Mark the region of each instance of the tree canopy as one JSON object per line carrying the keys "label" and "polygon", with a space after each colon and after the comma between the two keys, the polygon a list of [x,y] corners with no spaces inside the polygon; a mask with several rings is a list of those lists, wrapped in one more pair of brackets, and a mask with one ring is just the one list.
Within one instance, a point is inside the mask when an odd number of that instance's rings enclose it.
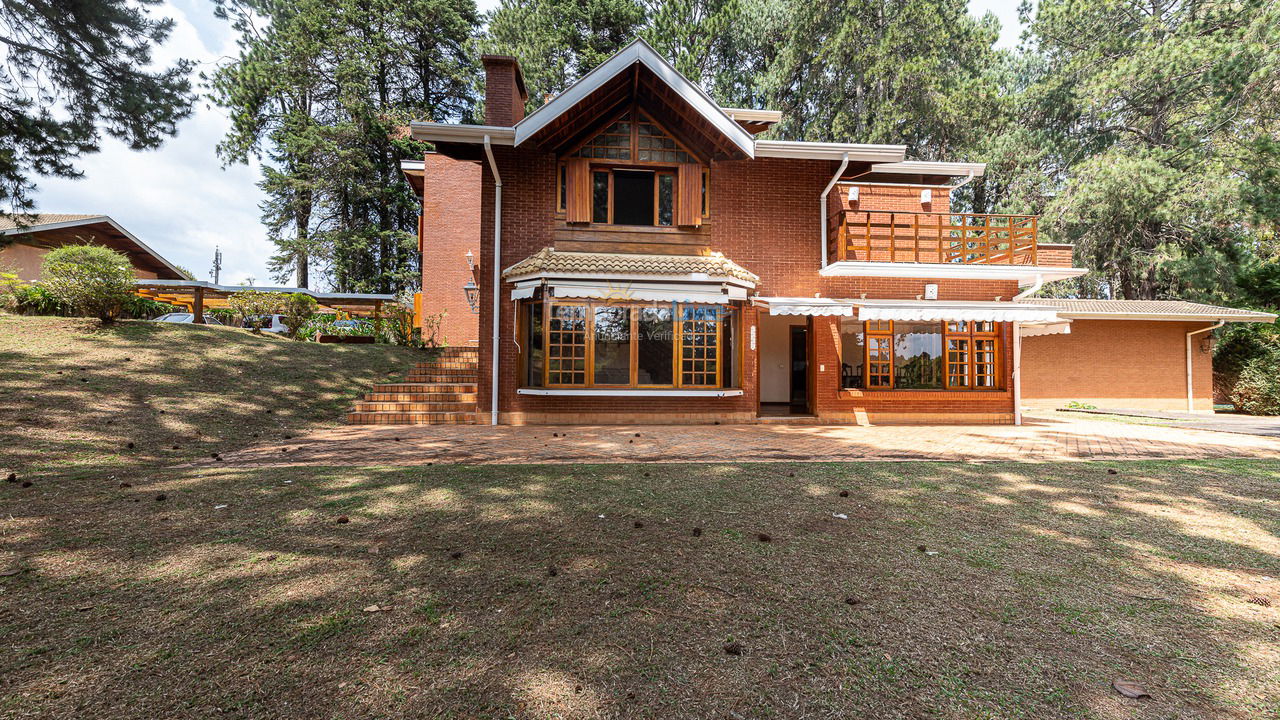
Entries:
{"label": "tree canopy", "polygon": [[166,68],[152,69],[151,48],[165,41],[172,29],[172,20],[150,18],[149,9],[161,0],[0,0],[0,213],[31,211],[35,176],[79,177],[77,158],[98,151],[104,132],[137,150],[157,147],[176,132],[177,123],[190,114],[193,97],[188,77],[193,64],[180,60]]}

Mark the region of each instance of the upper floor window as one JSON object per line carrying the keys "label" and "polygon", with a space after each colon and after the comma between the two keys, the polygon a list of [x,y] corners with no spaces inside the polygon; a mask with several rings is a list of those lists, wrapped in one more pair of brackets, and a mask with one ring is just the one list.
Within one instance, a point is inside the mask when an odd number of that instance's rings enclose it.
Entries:
{"label": "upper floor window", "polygon": [[666,227],[697,227],[709,213],[709,173],[697,158],[659,125],[637,110],[632,110],[569,153],[557,168],[557,210],[563,212],[567,222]]}

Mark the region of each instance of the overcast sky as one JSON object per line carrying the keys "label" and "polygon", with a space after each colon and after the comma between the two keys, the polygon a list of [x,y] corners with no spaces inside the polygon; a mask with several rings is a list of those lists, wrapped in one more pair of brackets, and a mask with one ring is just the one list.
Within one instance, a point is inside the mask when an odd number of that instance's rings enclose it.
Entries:
{"label": "overcast sky", "polygon": [[[259,222],[261,194],[255,185],[260,173],[257,165],[222,167],[214,150],[229,124],[225,110],[199,103],[192,117],[180,124],[177,136],[155,151],[133,152],[115,140],[104,139],[102,152],[80,159],[84,177],[78,180],[39,178],[35,198],[40,212],[108,214],[166,258],[192,271],[198,279],[209,280],[215,245],[221,248],[224,256],[221,283],[236,284],[252,278],[260,284],[271,284],[266,265],[273,248]],[[234,57],[237,50],[228,24],[215,18],[210,0],[170,0],[153,11],[171,16],[177,24],[167,43],[154,53],[159,64],[181,57],[197,60],[200,70],[210,70],[220,58]],[[1018,41],[1017,0],[969,0],[973,13],[995,12],[1003,25],[1000,46],[1013,47]],[[482,11],[497,6],[497,0],[478,0]]]}

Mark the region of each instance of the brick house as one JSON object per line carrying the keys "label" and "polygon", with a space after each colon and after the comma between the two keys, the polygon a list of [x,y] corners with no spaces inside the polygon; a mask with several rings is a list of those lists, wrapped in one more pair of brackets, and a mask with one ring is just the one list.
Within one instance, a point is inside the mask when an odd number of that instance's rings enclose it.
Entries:
{"label": "brick house", "polygon": [[[982,163],[908,161],[904,146],[767,140],[756,137],[781,119],[777,112],[721,107],[638,39],[526,117],[524,83],[514,58],[486,55],[486,124],[413,123],[412,134],[437,148],[423,163],[423,306],[456,309],[466,277],[477,285],[475,400],[449,418],[487,423],[1019,422],[1021,407],[1084,400],[1112,405],[1212,409],[1207,331],[1221,321],[1273,321],[1275,316],[1186,303],[1125,309],[1107,301],[1048,302],[1024,297],[1047,283],[1085,273],[1071,265],[1072,247],[1039,243],[1036,217],[952,213],[950,192],[984,173]],[[476,257],[475,275],[458,274],[465,249]],[[419,418],[386,408],[388,422],[439,421]]]}
{"label": "brick house", "polygon": [[0,217],[0,268],[12,268],[23,281],[37,281],[41,274],[44,257],[50,250],[67,245],[92,244],[101,245],[123,253],[128,257],[138,279],[180,279],[184,277],[178,268],[108,216],[87,214],[46,214]]}

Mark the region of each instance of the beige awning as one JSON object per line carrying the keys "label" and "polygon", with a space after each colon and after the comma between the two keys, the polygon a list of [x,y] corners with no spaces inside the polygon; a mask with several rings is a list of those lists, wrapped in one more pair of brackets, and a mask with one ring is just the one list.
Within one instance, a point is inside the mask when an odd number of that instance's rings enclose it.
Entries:
{"label": "beige awning", "polygon": [[853,315],[853,301],[830,298],[812,297],[759,297],[754,299],[755,304],[767,307],[770,315],[781,316],[844,316],[849,317]]}
{"label": "beige awning", "polygon": [[886,320],[906,321],[995,322],[1017,322],[1025,324],[1044,325],[1061,322],[1056,308],[1019,302],[978,301],[895,300],[879,299],[860,299],[850,301],[857,310],[857,316],[861,321]]}

